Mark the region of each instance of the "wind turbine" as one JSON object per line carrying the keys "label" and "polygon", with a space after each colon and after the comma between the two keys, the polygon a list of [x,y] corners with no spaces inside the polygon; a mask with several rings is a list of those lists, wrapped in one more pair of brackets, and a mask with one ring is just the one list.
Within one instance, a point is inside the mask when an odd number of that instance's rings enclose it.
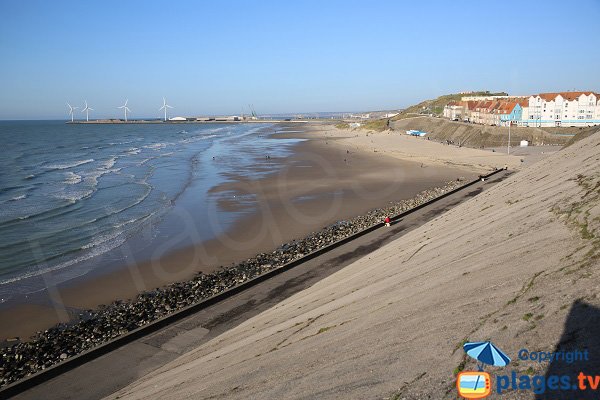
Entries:
{"label": "wind turbine", "polygon": [[127,117],[127,113],[132,111],[127,107],[128,100],[127,98],[125,104],[116,108],[120,108],[124,109],[125,121],[126,122],[128,121]]}
{"label": "wind turbine", "polygon": [[67,101],[67,105],[69,108],[69,114],[71,118],[71,122],[74,122],[74,110],[79,108],[71,106]]}
{"label": "wind turbine", "polygon": [[163,106],[158,110],[164,110],[164,120],[166,123],[167,119],[167,108],[173,108],[172,106],[168,105],[165,98],[163,96]]}
{"label": "wind turbine", "polygon": [[85,107],[80,111],[86,113],[86,122],[89,122],[89,111],[90,111],[94,110],[88,106],[87,101],[86,99],[85,101]]}

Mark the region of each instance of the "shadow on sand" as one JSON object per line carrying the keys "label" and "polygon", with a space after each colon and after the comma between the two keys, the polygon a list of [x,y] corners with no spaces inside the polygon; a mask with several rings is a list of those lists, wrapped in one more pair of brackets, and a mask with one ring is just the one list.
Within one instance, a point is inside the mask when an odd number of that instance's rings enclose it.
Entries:
{"label": "shadow on sand", "polygon": [[[581,371],[587,375],[600,376],[600,309],[578,300],[574,302],[568,315],[562,335],[559,342],[554,350],[556,352],[563,351],[588,350],[589,361],[576,361],[570,364],[563,361],[552,362],[549,366],[545,376],[547,383],[550,376],[569,376],[572,384],[578,384],[578,376]],[[586,382],[587,390],[552,390],[542,394],[536,395],[536,399],[579,399],[583,400],[592,399],[600,399],[600,385],[594,390],[590,390],[588,381]]]}

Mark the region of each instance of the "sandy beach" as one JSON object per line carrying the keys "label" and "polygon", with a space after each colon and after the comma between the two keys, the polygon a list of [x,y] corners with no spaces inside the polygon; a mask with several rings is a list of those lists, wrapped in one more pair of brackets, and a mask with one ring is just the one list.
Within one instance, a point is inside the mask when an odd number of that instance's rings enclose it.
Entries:
{"label": "sandy beach", "polygon": [[[323,399],[353,398],[456,399],[455,378],[457,371],[476,371],[476,362],[465,355],[460,346],[467,341],[492,340],[515,361],[507,368],[486,367],[495,375],[515,373],[522,376],[563,374],[573,381],[580,370],[596,375],[600,366],[598,279],[598,217],[599,157],[600,137],[596,134],[518,172],[482,194],[467,201],[242,324],[191,351],[108,397],[112,399],[183,398],[240,399],[318,398]],[[523,348],[539,351],[561,351],[590,348],[590,363],[552,364],[517,360],[517,352]],[[548,398],[536,396],[532,390],[506,390],[501,398],[514,399]],[[577,398],[597,398],[596,392],[577,392]],[[570,386],[564,398],[574,398]]]}
{"label": "sandy beach", "polygon": [[[297,125],[282,124],[280,131],[274,138],[296,137],[310,139],[297,145],[293,156],[285,159],[256,159],[256,168],[261,168],[262,163],[280,163],[279,172],[254,180],[231,175],[229,182],[210,189],[214,193],[228,193],[218,206],[225,210],[245,211],[245,215],[225,234],[215,239],[175,251],[158,250],[156,258],[140,263],[131,262],[118,269],[82,277],[54,287],[44,293],[33,295],[28,303],[4,306],[0,310],[0,320],[8,322],[0,325],[0,338],[20,337],[25,338],[36,331],[45,329],[57,322],[65,322],[82,310],[109,303],[115,300],[132,298],[139,292],[188,279],[200,271],[207,273],[263,252],[271,251],[282,244],[304,236],[327,225],[365,212],[393,201],[407,199],[424,190],[461,177],[468,179],[487,169],[476,165],[465,168],[474,158],[465,157],[458,165],[439,162],[434,156],[442,157],[447,148],[441,145],[428,151],[428,155],[406,161],[401,153],[390,152],[386,140],[374,144],[368,141],[355,143],[354,132],[337,130],[327,125],[310,126],[306,133],[300,132]],[[248,195],[256,199],[256,209],[248,204]],[[372,145],[379,146],[377,152],[373,151]],[[506,161],[498,159],[498,166]]]}
{"label": "sandy beach", "polygon": [[417,137],[406,135],[404,131],[394,131],[390,130],[379,132],[360,129],[339,129],[333,126],[322,125],[318,129],[319,134],[331,139],[340,139],[339,144],[346,146],[357,151],[362,151],[372,153],[378,157],[387,156],[402,160],[408,160],[426,165],[436,165],[462,168],[479,173],[506,166],[511,170],[521,169],[521,157],[506,154],[506,149],[496,152],[453,145],[442,145],[425,137]]}

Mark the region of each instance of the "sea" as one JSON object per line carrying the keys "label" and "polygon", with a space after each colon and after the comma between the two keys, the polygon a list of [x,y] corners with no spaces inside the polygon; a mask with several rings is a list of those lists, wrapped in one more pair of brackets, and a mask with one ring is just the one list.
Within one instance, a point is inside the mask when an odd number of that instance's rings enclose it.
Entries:
{"label": "sea", "polygon": [[[169,250],[211,239],[224,232],[245,213],[251,212],[255,202],[254,195],[211,191],[216,185],[241,177],[257,178],[275,171],[280,165],[270,160],[289,156],[300,139],[272,139],[272,135],[282,128],[270,123],[231,124],[68,124],[63,121],[0,121],[0,303],[47,288],[50,280],[55,284],[84,275],[96,269],[123,262],[127,254],[143,254],[145,250],[163,246]],[[245,205],[238,210],[223,210],[217,204],[226,196],[236,196],[236,204]],[[174,231],[178,233],[177,240],[173,240]]]}

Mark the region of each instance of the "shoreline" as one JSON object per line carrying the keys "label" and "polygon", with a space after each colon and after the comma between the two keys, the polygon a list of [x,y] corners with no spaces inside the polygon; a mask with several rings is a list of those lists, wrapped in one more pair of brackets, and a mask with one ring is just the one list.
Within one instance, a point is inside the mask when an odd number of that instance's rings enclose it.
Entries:
{"label": "shoreline", "polygon": [[[0,327],[0,339],[16,337],[26,338],[57,323],[65,323],[76,318],[80,312],[114,301],[134,298],[139,293],[173,283],[192,279],[197,272],[212,273],[221,267],[234,264],[262,252],[271,251],[284,243],[301,238],[331,223],[365,213],[371,209],[383,206],[389,201],[411,198],[421,191],[470,174],[456,169],[423,168],[419,165],[386,157],[375,157],[367,152],[353,151],[348,154],[345,145],[327,139],[318,126],[310,131],[308,140],[295,145],[294,155],[282,160],[271,159],[266,161],[280,163],[279,173],[256,179],[231,176],[228,182],[212,188],[211,192],[238,193],[219,205],[220,209],[235,211],[242,209],[244,194],[257,194],[257,209],[238,220],[230,230],[214,239],[165,253],[159,257],[136,263],[125,259],[121,267],[105,271],[96,271],[49,288],[43,292],[30,295],[26,300],[5,303],[0,309],[0,319],[8,322]],[[306,132],[290,131],[288,124],[274,126],[278,133],[272,134],[272,140],[291,137],[308,139]],[[258,161],[255,168],[261,168]]]}

